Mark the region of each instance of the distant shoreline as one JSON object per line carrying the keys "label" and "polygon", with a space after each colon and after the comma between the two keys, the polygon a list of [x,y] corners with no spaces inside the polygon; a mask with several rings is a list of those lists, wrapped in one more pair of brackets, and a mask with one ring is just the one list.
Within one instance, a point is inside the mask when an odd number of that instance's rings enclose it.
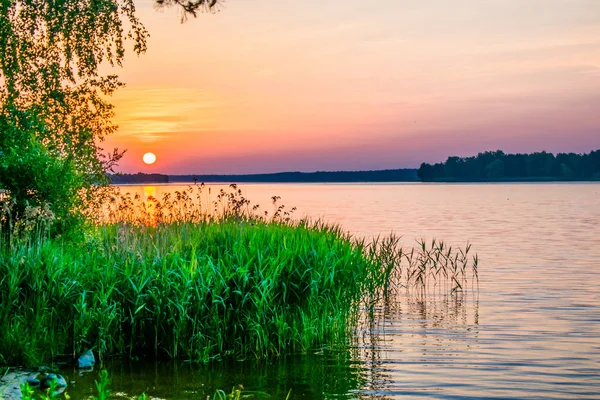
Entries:
{"label": "distant shoreline", "polygon": [[116,174],[110,176],[112,184],[156,184],[179,183],[282,183],[384,183],[401,182],[446,183],[541,183],[564,182],[600,182],[599,178],[585,179],[562,179],[558,177],[517,177],[494,179],[458,179],[442,178],[424,181],[418,178],[416,169],[398,169],[396,170],[362,171],[308,172],[289,172],[262,174],[210,175],[183,175],[147,174],[142,173],[132,174]]}
{"label": "distant shoreline", "polygon": [[445,183],[493,183],[546,182],[600,182],[600,149],[585,154],[565,153],[552,154],[544,151],[527,154],[507,154],[500,150],[481,152],[475,156],[467,157],[450,156],[445,162],[432,164],[422,163],[418,169],[414,168],[350,171],[286,172],[255,174],[193,174],[171,175],[154,173],[120,174],[109,175],[111,183],[118,184],[202,183],[363,183],[404,182]]}
{"label": "distant shoreline", "polygon": [[195,182],[216,183],[230,182],[237,183],[348,183],[371,182],[419,182],[416,169],[392,169],[390,170],[364,171],[337,171],[329,172],[325,171],[309,172],[288,172],[261,174],[249,174],[209,175],[195,174],[179,175],[147,174],[140,173],[136,174],[119,174],[111,175],[110,178],[113,184],[138,183],[191,183]]}

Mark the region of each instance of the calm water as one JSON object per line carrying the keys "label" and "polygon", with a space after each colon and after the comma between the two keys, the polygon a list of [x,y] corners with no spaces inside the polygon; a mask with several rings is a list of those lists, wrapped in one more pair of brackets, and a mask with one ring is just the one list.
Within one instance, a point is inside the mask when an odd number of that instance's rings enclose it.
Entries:
{"label": "calm water", "polygon": [[[416,238],[440,238],[451,244],[462,245],[469,241],[480,258],[480,288],[478,292],[452,298],[430,297],[422,301],[402,295],[379,307],[377,324],[360,330],[357,347],[342,354],[323,353],[288,357],[266,363],[231,362],[205,366],[182,364],[151,364],[132,361],[108,363],[113,391],[124,397],[144,391],[155,398],[205,398],[219,388],[231,390],[234,385],[243,384],[246,389],[264,393],[264,398],[284,398],[292,388],[291,398],[524,398],[600,398],[600,184],[567,184],[333,184],[249,184],[241,186],[248,198],[270,209],[270,197],[279,194],[281,203],[299,208],[295,215],[317,217],[338,223],[358,236],[371,236],[393,232],[402,234],[405,245],[411,246]],[[69,390],[73,399],[92,393],[96,373],[80,376],[70,371],[64,371],[74,383]],[[166,191],[181,190],[182,186],[168,185],[155,187],[127,186],[122,189],[160,197]]]}

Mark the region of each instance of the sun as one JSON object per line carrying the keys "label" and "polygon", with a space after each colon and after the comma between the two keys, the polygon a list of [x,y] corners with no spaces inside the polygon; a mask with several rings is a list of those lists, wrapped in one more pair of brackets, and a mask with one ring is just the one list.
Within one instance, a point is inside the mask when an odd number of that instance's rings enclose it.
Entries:
{"label": "sun", "polygon": [[147,164],[152,164],[156,161],[156,157],[154,153],[148,152],[149,153],[145,153],[142,158],[144,163]]}

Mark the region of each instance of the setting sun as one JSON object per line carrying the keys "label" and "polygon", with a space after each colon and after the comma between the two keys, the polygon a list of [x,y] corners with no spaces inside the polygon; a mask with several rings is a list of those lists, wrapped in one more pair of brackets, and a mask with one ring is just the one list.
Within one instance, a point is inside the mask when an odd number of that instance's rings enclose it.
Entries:
{"label": "setting sun", "polygon": [[143,155],[143,162],[146,164],[152,164],[156,161],[156,157],[154,153],[148,152]]}

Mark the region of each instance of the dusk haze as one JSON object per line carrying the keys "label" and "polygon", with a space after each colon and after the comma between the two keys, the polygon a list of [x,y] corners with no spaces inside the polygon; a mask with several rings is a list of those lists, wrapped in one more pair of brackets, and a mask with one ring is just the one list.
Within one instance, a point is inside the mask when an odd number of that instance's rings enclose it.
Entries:
{"label": "dusk haze", "polygon": [[[174,9],[156,11],[151,1],[136,1],[139,16],[150,32],[147,53],[138,57],[129,53],[123,68],[115,70],[127,85],[113,97],[119,131],[109,137],[104,147],[128,149],[117,170],[124,172],[198,173],[207,174],[259,173],[283,171],[355,170],[418,167],[421,162],[439,162],[452,155],[469,156],[481,151],[501,149],[511,153],[540,151],[585,153],[600,147],[600,2],[593,0],[386,1],[310,1],[233,0],[222,3],[214,14],[204,14],[181,23],[181,11]],[[158,159],[154,165],[143,164],[142,154],[153,151]]]}

